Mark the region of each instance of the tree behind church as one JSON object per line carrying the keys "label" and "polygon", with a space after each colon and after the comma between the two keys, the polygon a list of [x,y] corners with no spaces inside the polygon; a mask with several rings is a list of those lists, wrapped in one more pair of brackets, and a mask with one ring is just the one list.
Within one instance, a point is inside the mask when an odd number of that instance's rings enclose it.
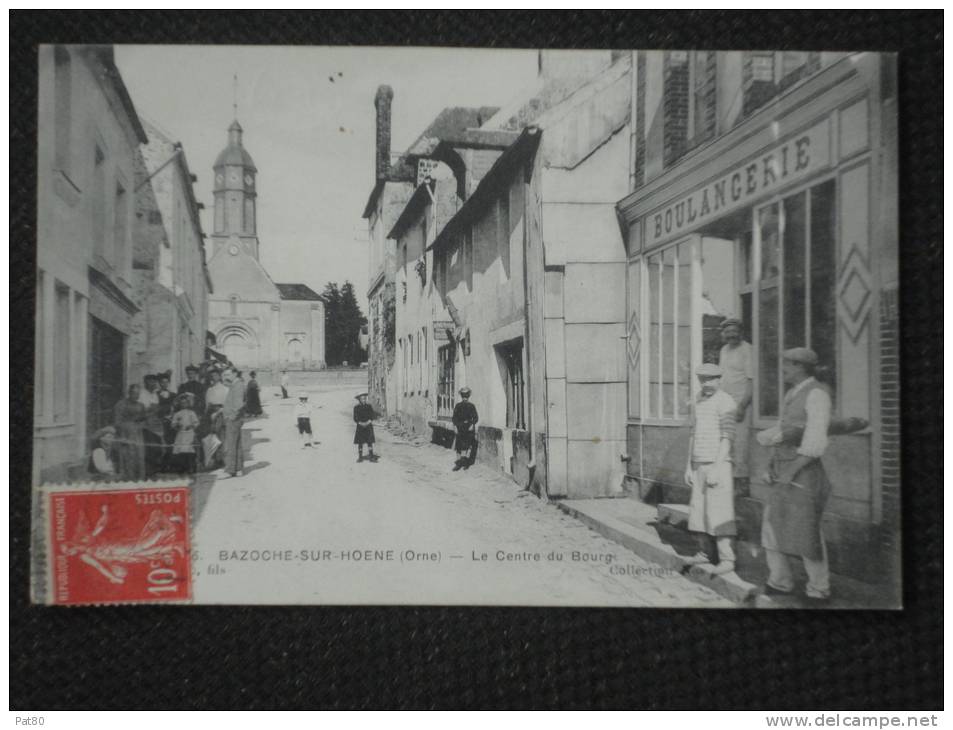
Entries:
{"label": "tree behind church", "polygon": [[326,302],[326,361],[329,366],[338,366],[346,361],[349,365],[356,366],[367,359],[367,354],[360,344],[360,330],[368,321],[361,311],[357,301],[352,283],[346,280],[340,288],[336,282],[328,283],[323,292]]}

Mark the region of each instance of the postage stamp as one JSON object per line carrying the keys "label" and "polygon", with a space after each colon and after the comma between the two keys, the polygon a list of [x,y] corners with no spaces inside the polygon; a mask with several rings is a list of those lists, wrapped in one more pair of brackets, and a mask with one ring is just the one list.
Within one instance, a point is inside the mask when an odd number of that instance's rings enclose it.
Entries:
{"label": "postage stamp", "polygon": [[50,603],[62,605],[152,602],[188,602],[191,598],[191,568],[189,514],[189,487],[165,487],[153,488],[143,485],[136,489],[52,490],[46,491],[49,544],[49,574],[48,599]]}
{"label": "postage stamp", "polygon": [[666,49],[513,49],[56,44],[38,48],[37,246],[33,444],[33,599],[41,603],[390,604],[896,609],[901,607],[898,132],[897,57],[877,52]]}

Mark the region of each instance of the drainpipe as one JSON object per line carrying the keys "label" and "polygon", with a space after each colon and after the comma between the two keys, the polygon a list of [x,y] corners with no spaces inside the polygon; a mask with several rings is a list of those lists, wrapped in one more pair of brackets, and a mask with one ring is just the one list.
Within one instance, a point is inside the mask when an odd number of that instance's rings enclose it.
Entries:
{"label": "drainpipe", "polygon": [[[525,372],[526,389],[529,395],[527,414],[527,430],[529,434],[528,453],[529,483],[526,487],[531,487],[535,475],[536,467],[534,438],[535,438],[533,413],[534,381],[533,375],[532,350],[530,334],[530,317],[531,311],[529,291],[529,276],[527,264],[528,256],[527,251],[529,240],[529,212],[531,204],[531,190],[527,184],[531,176],[527,169],[527,165],[532,164],[528,161],[523,163],[523,181],[524,217],[522,250],[523,258],[524,321],[524,336],[526,359],[527,366]],[[530,127],[526,129],[526,134],[539,135],[539,130],[535,127]]]}
{"label": "drainpipe", "polygon": [[[428,354],[427,369],[427,398],[433,405],[433,418],[437,418],[436,400],[429,390],[435,390],[432,375],[434,357],[435,345],[433,322],[434,318],[432,298],[429,294],[426,299],[431,300],[431,315],[428,329],[430,341],[424,343]],[[436,229],[437,221],[437,199],[431,185],[432,178],[428,177],[425,181],[426,188],[431,201],[431,224],[428,228],[428,237],[432,236],[435,240],[437,233]],[[421,284],[426,292],[433,273],[432,264],[428,266],[427,258],[429,246],[429,242],[425,239],[423,243],[423,257],[425,268],[425,281]],[[435,187],[437,181],[432,181]]]}

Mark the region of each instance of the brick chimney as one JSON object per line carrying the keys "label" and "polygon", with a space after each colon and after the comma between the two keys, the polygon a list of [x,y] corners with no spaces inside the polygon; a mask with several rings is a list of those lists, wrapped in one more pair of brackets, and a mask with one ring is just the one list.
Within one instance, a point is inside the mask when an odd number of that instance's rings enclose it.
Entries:
{"label": "brick chimney", "polygon": [[393,96],[393,89],[386,85],[380,85],[377,90],[374,101],[376,112],[376,144],[375,175],[377,180],[381,180],[387,177],[390,166],[391,122],[391,107]]}

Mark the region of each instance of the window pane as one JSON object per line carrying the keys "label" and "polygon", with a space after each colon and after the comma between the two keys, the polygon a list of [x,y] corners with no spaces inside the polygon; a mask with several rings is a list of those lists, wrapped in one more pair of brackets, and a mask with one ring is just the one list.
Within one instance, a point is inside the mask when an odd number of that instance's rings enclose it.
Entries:
{"label": "window pane", "polygon": [[759,210],[759,223],[761,235],[761,279],[775,280],[779,273],[780,255],[779,224],[779,209],[778,204],[774,203]]}
{"label": "window pane", "polygon": [[836,386],[835,334],[836,330],[835,280],[836,272],[835,201],[835,182],[831,180],[815,187],[811,191],[810,209],[811,213],[810,280],[811,303],[810,308],[810,346],[817,353],[820,365],[827,370],[826,377],[831,386]]}
{"label": "window pane", "polygon": [[649,287],[649,345],[647,354],[648,360],[649,415],[655,417],[660,416],[659,405],[659,380],[660,328],[660,317],[659,298],[661,275],[661,258],[658,254],[650,258],[648,267]]}
{"label": "window pane", "polygon": [[94,160],[91,207],[92,215],[92,231],[94,252],[106,258],[107,254],[105,244],[105,221],[106,199],[105,168],[105,155],[97,145],[93,150]]}
{"label": "window pane", "polygon": [[38,272],[36,295],[35,359],[34,400],[35,413],[39,416],[44,414],[45,398],[45,390],[46,354],[44,350],[46,338],[45,305],[44,275]]}
{"label": "window pane", "polygon": [[752,334],[753,318],[752,301],[753,295],[749,292],[741,295],[741,311],[740,315],[743,326],[743,339],[752,343]]}
{"label": "window pane", "polygon": [[675,322],[675,303],[677,294],[675,283],[675,250],[673,246],[663,253],[662,300],[662,366],[661,381],[663,385],[663,406],[662,417],[672,418],[675,414],[674,405],[674,395],[675,379],[674,375],[675,361],[675,340],[674,336]]}
{"label": "window pane", "polygon": [[783,307],[784,329],[784,349],[807,346],[805,318],[806,314],[807,296],[805,268],[806,220],[806,193],[802,192],[784,200],[784,230],[783,245],[784,267],[784,292]]}
{"label": "window pane", "polygon": [[708,114],[710,107],[714,102],[714,96],[705,94],[710,51],[697,51],[693,54],[693,74],[694,88],[692,88],[694,129],[692,131],[692,136],[697,139],[706,139],[713,130],[708,128]]}
{"label": "window pane", "polygon": [[779,345],[778,332],[778,287],[762,288],[760,293],[759,360],[759,387],[760,414],[765,417],[778,416]]}
{"label": "window pane", "polygon": [[677,249],[678,263],[678,320],[676,349],[677,373],[675,413],[680,416],[687,415],[687,406],[690,400],[691,388],[691,284],[691,244],[683,243]]}
{"label": "window pane", "polygon": [[55,291],[54,331],[54,341],[53,362],[57,366],[53,369],[54,375],[54,386],[53,395],[54,417],[61,419],[69,417],[71,363],[70,340],[70,291],[67,287],[57,284]]}
{"label": "window pane", "polygon": [[750,230],[743,232],[739,237],[739,246],[741,275],[740,277],[742,286],[749,286],[754,279],[754,265],[752,239],[752,235]]}
{"label": "window pane", "polygon": [[57,46],[54,51],[55,100],[54,104],[55,124],[55,158],[56,166],[65,172],[70,172],[70,123],[72,119],[71,98],[71,87],[72,83],[70,54],[63,47]]}

